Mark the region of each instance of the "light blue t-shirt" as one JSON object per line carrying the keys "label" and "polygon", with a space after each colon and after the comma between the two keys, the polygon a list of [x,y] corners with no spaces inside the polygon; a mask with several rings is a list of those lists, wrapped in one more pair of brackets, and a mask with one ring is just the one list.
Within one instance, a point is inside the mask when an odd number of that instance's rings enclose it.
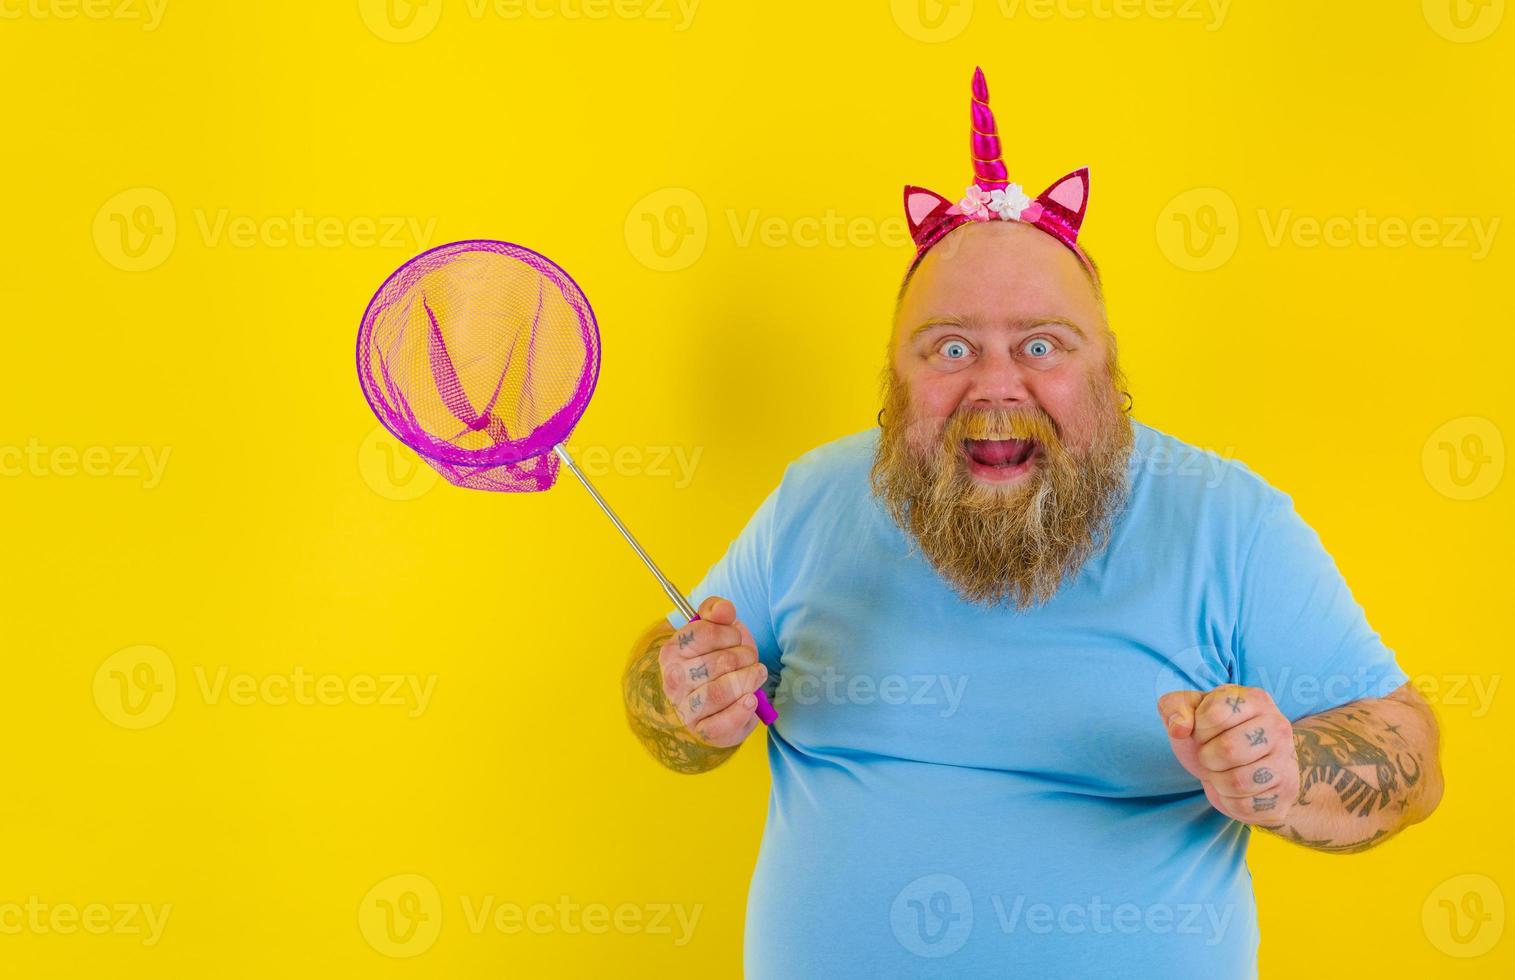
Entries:
{"label": "light blue t-shirt", "polygon": [[1247,469],[1133,420],[1132,492],[1106,547],[1041,608],[992,610],[960,600],[872,497],[867,478],[879,430],[861,431],[798,458],[692,595],[696,605],[712,594],[731,598],[777,683],[779,720],[766,736],[773,782],[767,824],[749,894],[744,963],[751,978],[1104,977],[1220,980],[1255,976],[1259,937],[1246,849],[1251,829],[1217,812],[1173,755],[1155,704],[1160,693],[1235,683],[1266,688],[1291,721],[1363,697],[1380,697],[1408,680],[1366,619],[1315,532],[1295,513],[1290,499]]}

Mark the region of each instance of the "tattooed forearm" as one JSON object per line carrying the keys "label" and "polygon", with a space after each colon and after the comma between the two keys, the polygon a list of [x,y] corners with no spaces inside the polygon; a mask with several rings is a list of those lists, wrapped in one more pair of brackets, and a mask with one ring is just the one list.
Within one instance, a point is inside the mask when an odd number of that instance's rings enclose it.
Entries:
{"label": "tattooed forearm", "polygon": [[659,655],[662,644],[675,631],[666,627],[650,630],[640,639],[629,660],[623,678],[623,695],[628,721],[634,734],[653,757],[664,766],[678,772],[690,774],[705,772],[718,766],[735,752],[735,747],[724,748],[710,745],[702,741],[686,727],[668,702],[664,690]]}
{"label": "tattooed forearm", "polygon": [[1332,723],[1323,716],[1312,725],[1300,725],[1295,729],[1294,738],[1301,774],[1300,803],[1308,803],[1313,788],[1320,784],[1327,785],[1346,810],[1365,818],[1404,799],[1404,791],[1415,786],[1419,779],[1421,764],[1415,752],[1395,752],[1393,758],[1375,738],[1370,726],[1363,725],[1361,734],[1343,718],[1341,724]]}
{"label": "tattooed forearm", "polygon": [[1385,836],[1386,831],[1378,830],[1364,840],[1351,843],[1339,844],[1329,840],[1311,840],[1287,825],[1281,824],[1276,825],[1258,824],[1262,828],[1272,831],[1293,842],[1312,849],[1332,853],[1356,853],[1368,849]]}
{"label": "tattooed forearm", "polygon": [[1299,765],[1300,785],[1298,796],[1280,824],[1261,826],[1288,840],[1323,852],[1350,853],[1367,849],[1428,816],[1440,800],[1442,784],[1437,752],[1438,732],[1433,712],[1420,696],[1405,686],[1387,697],[1361,699],[1332,710],[1300,719],[1293,727],[1294,746]]}

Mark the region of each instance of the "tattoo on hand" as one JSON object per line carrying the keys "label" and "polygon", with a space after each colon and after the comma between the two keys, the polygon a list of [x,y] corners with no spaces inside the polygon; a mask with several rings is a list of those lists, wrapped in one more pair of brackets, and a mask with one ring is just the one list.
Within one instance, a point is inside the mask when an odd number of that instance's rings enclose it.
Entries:
{"label": "tattoo on hand", "polygon": [[1258,811],[1271,810],[1275,808],[1279,797],[1278,793],[1267,796],[1259,796],[1254,798],[1254,809]]}
{"label": "tattoo on hand", "polygon": [[1257,784],[1264,784],[1273,780],[1275,774],[1269,769],[1265,767],[1255,770],[1253,777],[1253,782]]}
{"label": "tattoo on hand", "polygon": [[1245,700],[1242,696],[1226,697],[1226,702],[1232,709],[1231,714],[1239,713],[1241,709],[1241,705],[1245,703]]}
{"label": "tattoo on hand", "polygon": [[690,669],[689,676],[691,680],[699,680],[708,678],[708,665],[703,664]]}
{"label": "tattoo on hand", "polygon": [[1260,727],[1253,731],[1245,733],[1246,738],[1251,746],[1255,746],[1268,743],[1264,727]]}
{"label": "tattoo on hand", "polygon": [[692,632],[681,633],[677,638],[680,650],[685,648],[692,642],[693,638]]}
{"label": "tattoo on hand", "polygon": [[690,705],[690,710],[695,711],[699,710],[703,703],[702,695],[696,694],[691,698]]}
{"label": "tattoo on hand", "polygon": [[677,772],[695,774],[713,769],[735,753],[735,748],[710,745],[705,732],[691,731],[668,700],[663,684],[663,673],[659,660],[659,651],[669,634],[662,634],[650,640],[646,648],[629,662],[623,676],[623,695],[628,721],[633,732],[650,754],[662,765]]}

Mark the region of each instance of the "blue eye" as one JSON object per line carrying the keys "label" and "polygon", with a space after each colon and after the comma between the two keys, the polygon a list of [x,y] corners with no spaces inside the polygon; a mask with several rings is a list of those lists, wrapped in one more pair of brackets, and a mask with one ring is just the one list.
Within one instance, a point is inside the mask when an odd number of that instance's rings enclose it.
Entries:
{"label": "blue eye", "polygon": [[966,343],[957,339],[949,339],[938,348],[939,352],[949,359],[961,359],[966,357],[972,352]]}
{"label": "blue eye", "polygon": [[1027,342],[1024,348],[1027,354],[1033,357],[1039,358],[1048,356],[1053,352],[1053,348],[1049,341],[1043,338],[1035,338]]}

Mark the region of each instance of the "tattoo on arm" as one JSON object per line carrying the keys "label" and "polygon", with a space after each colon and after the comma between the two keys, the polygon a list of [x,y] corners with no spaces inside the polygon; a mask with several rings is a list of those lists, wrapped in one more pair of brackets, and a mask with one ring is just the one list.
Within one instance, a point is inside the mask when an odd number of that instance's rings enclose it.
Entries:
{"label": "tattoo on arm", "polygon": [[711,770],[734,754],[736,747],[713,747],[685,726],[665,697],[659,651],[670,632],[662,632],[649,637],[639,650],[634,651],[623,675],[623,695],[628,722],[634,734],[652,756],[662,765],[677,772],[692,774]]}
{"label": "tattoo on arm", "polygon": [[[1350,710],[1327,712],[1301,720],[1294,726],[1293,739],[1301,776],[1296,808],[1338,806],[1348,819],[1361,822],[1361,829],[1317,840],[1286,824],[1260,825],[1293,842],[1324,852],[1353,853],[1366,850],[1403,828],[1397,823],[1422,782],[1424,757],[1400,731],[1401,725],[1385,720],[1379,705],[1366,700],[1353,703]],[[1298,808],[1293,812],[1309,816]]]}
{"label": "tattoo on arm", "polygon": [[1274,825],[1258,824],[1263,828],[1277,833],[1284,838],[1293,842],[1312,849],[1332,853],[1355,853],[1369,849],[1375,843],[1386,834],[1384,830],[1378,830],[1364,840],[1343,844],[1324,839],[1316,840],[1307,838],[1291,827],[1283,824]]}
{"label": "tattoo on arm", "polygon": [[1301,769],[1299,804],[1306,806],[1311,788],[1323,783],[1336,793],[1345,809],[1365,818],[1389,806],[1407,788],[1415,785],[1421,776],[1419,760],[1411,753],[1395,753],[1393,759],[1384,748],[1353,729],[1321,719],[1308,726],[1297,726],[1294,732],[1295,746]]}

